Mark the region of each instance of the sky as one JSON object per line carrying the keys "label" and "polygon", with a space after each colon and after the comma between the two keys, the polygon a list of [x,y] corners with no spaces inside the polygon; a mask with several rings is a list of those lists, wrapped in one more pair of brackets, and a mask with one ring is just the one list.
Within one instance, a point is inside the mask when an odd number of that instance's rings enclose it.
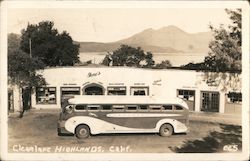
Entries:
{"label": "sky", "polygon": [[41,21],[49,20],[54,22],[55,26],[59,32],[66,30],[75,41],[96,42],[114,42],[131,36],[148,28],[159,29],[170,25],[174,25],[189,33],[205,32],[210,30],[208,27],[210,23],[214,26],[218,26],[221,24],[229,24],[230,21],[224,9],[224,8],[203,9],[182,8],[178,9],[174,8],[170,9],[162,8],[80,8],[64,8],[66,9],[61,8],[57,9],[45,8],[28,9],[22,8],[12,8],[8,10],[8,33],[15,33],[20,34],[22,29],[26,28],[28,23],[35,24]]}

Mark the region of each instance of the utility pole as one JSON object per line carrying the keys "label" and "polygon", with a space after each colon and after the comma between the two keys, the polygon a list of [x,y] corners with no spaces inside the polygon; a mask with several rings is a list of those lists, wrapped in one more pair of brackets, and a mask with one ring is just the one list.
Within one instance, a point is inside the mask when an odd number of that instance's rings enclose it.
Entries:
{"label": "utility pole", "polygon": [[[30,109],[31,108],[32,102],[31,95],[32,87],[30,87],[29,90],[30,92],[28,105]],[[29,38],[29,43],[30,55],[30,59],[32,58],[32,54],[31,43],[31,38]],[[29,60],[31,61],[33,60]],[[27,90],[27,89],[26,88],[26,90]],[[26,97],[27,97],[27,96],[26,95]],[[24,107],[23,106],[23,108],[24,108]],[[24,110],[23,111],[24,113]]]}
{"label": "utility pole", "polygon": [[29,44],[30,54],[30,58],[32,58],[31,43],[31,38],[29,38]]}

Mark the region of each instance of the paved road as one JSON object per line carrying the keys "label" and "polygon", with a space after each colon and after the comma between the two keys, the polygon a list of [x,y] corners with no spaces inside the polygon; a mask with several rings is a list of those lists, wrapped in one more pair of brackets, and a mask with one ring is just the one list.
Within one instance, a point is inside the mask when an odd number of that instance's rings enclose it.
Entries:
{"label": "paved road", "polygon": [[241,150],[241,127],[234,125],[228,125],[216,123],[202,122],[195,120],[190,122],[190,132],[187,134],[177,134],[170,137],[162,137],[157,134],[114,134],[96,135],[84,140],[79,140],[72,136],[57,136],[56,123],[58,117],[58,113],[28,113],[22,119],[16,118],[9,118],[8,125],[9,123],[9,151],[12,152],[79,152],[110,152],[114,153],[118,152],[130,152],[128,153],[147,152],[169,153],[176,152],[221,152],[225,151],[224,145],[228,146],[235,145],[237,148],[236,152]]}

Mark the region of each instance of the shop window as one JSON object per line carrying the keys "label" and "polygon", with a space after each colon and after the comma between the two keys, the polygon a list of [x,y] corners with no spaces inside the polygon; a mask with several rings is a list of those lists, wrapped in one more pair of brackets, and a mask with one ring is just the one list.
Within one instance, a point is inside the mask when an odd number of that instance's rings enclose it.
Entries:
{"label": "shop window", "polygon": [[36,100],[37,104],[56,104],[56,87],[40,87],[36,88]]}
{"label": "shop window", "polygon": [[75,95],[80,95],[80,87],[61,87],[61,96],[62,100],[66,99],[71,98]]}
{"label": "shop window", "polygon": [[126,95],[126,87],[108,87],[107,90],[108,93],[106,94],[111,95]]}
{"label": "shop window", "polygon": [[227,95],[227,99],[228,97],[227,102],[232,103],[241,103],[242,101],[242,93],[240,92],[229,92]]}
{"label": "shop window", "polygon": [[149,88],[147,87],[131,87],[130,90],[130,94],[133,95],[149,95]]}
{"label": "shop window", "polygon": [[191,90],[178,90],[178,97],[184,100],[194,101],[195,95],[195,91]]}

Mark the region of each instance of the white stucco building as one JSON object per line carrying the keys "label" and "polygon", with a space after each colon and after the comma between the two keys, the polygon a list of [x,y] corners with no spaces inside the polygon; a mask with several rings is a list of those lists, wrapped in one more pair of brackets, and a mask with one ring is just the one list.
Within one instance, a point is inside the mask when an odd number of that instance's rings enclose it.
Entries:
{"label": "white stucco building", "polygon": [[[131,68],[127,67],[94,67],[85,66],[81,67],[64,67],[48,68],[38,72],[43,75],[47,83],[48,83],[46,87],[37,87],[31,97],[31,107],[36,109],[51,108],[49,109],[60,108],[61,99],[74,95],[118,95],[135,95],[135,97],[143,97],[143,95],[156,96],[180,97],[186,101],[191,111],[198,111],[228,113],[241,113],[241,74],[235,77],[231,77],[231,80],[228,79],[228,73],[215,73],[216,77],[208,79],[207,74],[195,71],[171,69],[160,70],[156,69]],[[13,101],[13,108],[17,112],[19,107],[16,104],[18,97],[16,89],[12,90]]]}

